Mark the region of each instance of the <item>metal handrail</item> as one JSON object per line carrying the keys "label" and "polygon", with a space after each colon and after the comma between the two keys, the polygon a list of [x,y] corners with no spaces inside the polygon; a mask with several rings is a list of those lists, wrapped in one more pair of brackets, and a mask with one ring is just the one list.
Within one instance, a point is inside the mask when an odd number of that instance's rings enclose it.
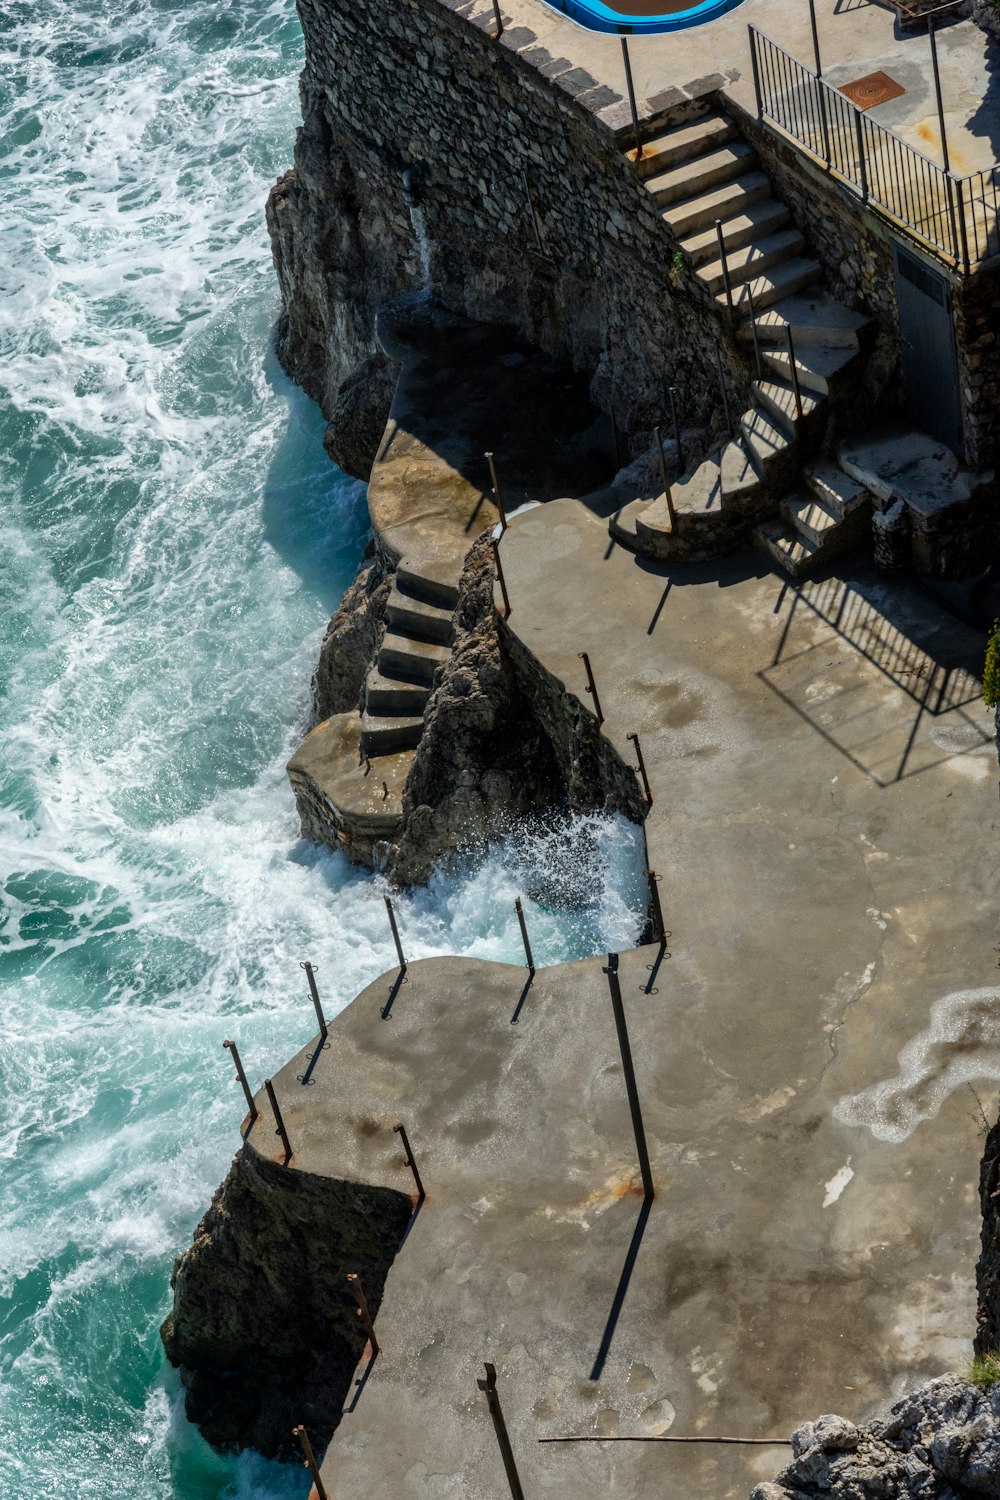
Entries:
{"label": "metal handrail", "polygon": [[777,127],[861,197],[966,275],[973,265],[1000,253],[998,164],[960,178],[904,138],[871,118],[824,78],[753,25],[748,27],[759,118]]}

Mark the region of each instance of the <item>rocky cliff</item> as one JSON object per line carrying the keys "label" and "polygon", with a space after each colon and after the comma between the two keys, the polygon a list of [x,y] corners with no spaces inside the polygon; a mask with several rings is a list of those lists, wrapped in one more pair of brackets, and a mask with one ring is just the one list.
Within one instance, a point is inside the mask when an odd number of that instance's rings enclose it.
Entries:
{"label": "rocky cliff", "polygon": [[980,1356],[1000,1350],[1000,1120],[993,1127],[988,1136],[980,1170],[980,1194],[982,1213],[981,1253],[977,1269],[978,1307],[975,1347]]}

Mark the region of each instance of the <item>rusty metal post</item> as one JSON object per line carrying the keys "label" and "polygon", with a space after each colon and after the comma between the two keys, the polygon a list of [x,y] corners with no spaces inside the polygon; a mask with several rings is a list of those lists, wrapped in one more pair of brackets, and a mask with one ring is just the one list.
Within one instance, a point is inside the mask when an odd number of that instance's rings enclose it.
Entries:
{"label": "rusty metal post", "polygon": [[394,911],[390,897],[385,894],[384,899],[401,972],[406,972],[407,964],[402,948]]}
{"label": "rusty metal post", "polygon": [[618,1038],[644,1192],[644,1201],[649,1203],[655,1195],[635,1075],[631,1049],[618,974],[618,954],[608,954],[608,964],[603,970],[607,976]]}
{"label": "rusty metal post", "polygon": [[647,805],[652,805],[653,798],[639,739],[638,733],[631,732],[627,734],[627,739],[634,744],[638,761],[637,769],[642,781]]}
{"label": "rusty metal post", "polygon": [[505,618],[509,618],[512,611],[499,553],[499,539],[493,538],[491,542],[494,553],[497,577],[500,587],[505,609]]}
{"label": "rusty metal post", "polygon": [[677,402],[677,390],[676,386],[669,386],[668,391],[674,435],[677,453],[677,459],[678,473],[683,474],[684,468],[683,448],[679,422]]}
{"label": "rusty metal post", "polygon": [[230,1052],[236,1068],[236,1076],[241,1085],[246,1101],[252,1125],[257,1118],[259,1113],[255,1104],[253,1094],[249,1086],[236,1044],[230,1040],[225,1040],[222,1045]]}
{"label": "rusty metal post", "polygon": [[373,1354],[377,1355],[381,1352],[362,1285],[359,1276],[355,1273],[349,1273],[346,1278],[357,1305],[358,1316],[371,1343]]}
{"label": "rusty metal post", "polygon": [[493,0],[493,7],[497,28],[493,38],[498,40],[502,34],[504,29],[503,21],[500,10],[499,0]]}
{"label": "rusty metal post", "polygon": [[643,156],[643,150],[640,133],[637,108],[636,98],[626,37],[621,35],[621,45],[632,124],[635,146],[635,159],[637,163]]}
{"label": "rusty metal post", "polygon": [[319,1500],[329,1500],[328,1493],[324,1486],[312,1446],[306,1430],[304,1426],[300,1425],[293,1428],[293,1436],[298,1437],[304,1456],[304,1465],[310,1472]]}
{"label": "rusty metal post", "polygon": [[579,657],[584,663],[588,681],[587,691],[592,697],[599,727],[604,721],[604,716],[598,696],[588,653],[580,651]]}
{"label": "rusty metal post", "polygon": [[508,523],[507,517],[494,461],[494,454],[491,450],[485,453],[489,468],[494,498],[499,514],[502,529],[506,531]]}
{"label": "rusty metal post", "polygon": [[536,971],[525,921],[521,899],[516,897],[515,907],[526,957],[526,964],[529,974],[533,978]]}
{"label": "rusty metal post", "polygon": [[274,1133],[281,1138],[285,1153],[284,1163],[286,1166],[293,1154],[292,1150],[275,1094],[271,1079],[266,1079],[263,1084],[267,1093],[277,1127]]}
{"label": "rusty metal post", "polygon": [[406,1154],[405,1163],[411,1171],[414,1178],[418,1194],[418,1203],[422,1203],[426,1196],[424,1186],[415,1162],[407,1133],[404,1126],[398,1122],[393,1128],[394,1132],[398,1134]]}
{"label": "rusty metal post", "polygon": [[671,529],[675,529],[676,521],[676,514],[668,474],[661,429],[658,425],[654,429],[654,434],[657,450],[662,481]]}
{"label": "rusty metal post", "polygon": [[478,1388],[486,1395],[489,1410],[513,1500],[524,1500],[524,1494],[520,1482],[510,1441],[499,1398],[496,1391],[496,1371],[493,1363],[485,1362],[486,1379],[477,1381]]}
{"label": "rusty metal post", "polygon": [[300,962],[300,967],[305,971],[320,1030],[321,1037],[325,1040],[328,1034],[328,1029],[323,1012],[316,982],[314,966],[308,961]]}
{"label": "rusty metal post", "polygon": [[667,937],[658,887],[658,877],[653,869],[648,869],[648,876],[651,904],[653,911],[654,923],[661,948],[666,949]]}
{"label": "rusty metal post", "polygon": [[792,330],[791,325],[786,323],[786,337],[787,349],[790,365],[790,377],[793,388],[797,420],[801,421],[803,416],[803,405]]}

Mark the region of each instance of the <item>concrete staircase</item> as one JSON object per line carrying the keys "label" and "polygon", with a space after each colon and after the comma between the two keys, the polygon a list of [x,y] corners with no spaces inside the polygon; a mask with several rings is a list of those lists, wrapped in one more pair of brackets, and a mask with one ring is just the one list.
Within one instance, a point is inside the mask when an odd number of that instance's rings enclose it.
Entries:
{"label": "concrete staircase", "polygon": [[864,537],[870,525],[872,499],[869,491],[834,464],[819,464],[804,468],[803,482],[781,500],[779,518],[764,523],[755,531],[754,540],[785,572],[794,577],[803,576]]}
{"label": "concrete staircase", "polygon": [[[717,110],[664,130],[644,144],[642,158],[627,154],[706,293],[724,313],[730,311],[725,282],[728,273],[737,337],[755,363],[758,378],[752,382],[753,406],[742,414],[730,442],[672,487],[673,520],[665,496],[625,506],[609,523],[614,539],[644,555],[675,559],[713,556],[748,539],[755,526],[773,515],[779,498],[798,480],[802,437],[859,351],[859,333],[866,321],[818,287],[823,268],[808,252],[804,239],[732,120]],[[755,538],[785,568],[792,551],[761,535]],[[854,512],[848,503],[841,514],[833,504],[830,514],[835,532]],[[798,387],[797,397],[787,345],[791,330]],[[792,537],[800,536],[789,513],[782,515]],[[720,252],[720,232],[726,255],[726,272]],[[752,305],[756,322],[756,339],[750,314]],[[831,535],[821,545],[837,545]]]}
{"label": "concrete staircase", "polygon": [[368,675],[364,708],[361,715],[361,751],[367,760],[416,748],[423,731],[425,709],[437,669],[449,659],[453,642],[453,612],[458,599],[458,584],[408,565],[405,559],[399,562],[388,601],[388,625],[376,663]]}

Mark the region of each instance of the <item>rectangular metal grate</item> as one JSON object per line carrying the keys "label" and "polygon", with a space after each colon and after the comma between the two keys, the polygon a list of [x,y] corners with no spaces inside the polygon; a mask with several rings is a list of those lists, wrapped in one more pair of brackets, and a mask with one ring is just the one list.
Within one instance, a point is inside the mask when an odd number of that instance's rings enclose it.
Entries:
{"label": "rectangular metal grate", "polygon": [[883,71],[876,71],[848,84],[839,85],[839,91],[852,101],[860,110],[865,111],[904,95],[908,91]]}

